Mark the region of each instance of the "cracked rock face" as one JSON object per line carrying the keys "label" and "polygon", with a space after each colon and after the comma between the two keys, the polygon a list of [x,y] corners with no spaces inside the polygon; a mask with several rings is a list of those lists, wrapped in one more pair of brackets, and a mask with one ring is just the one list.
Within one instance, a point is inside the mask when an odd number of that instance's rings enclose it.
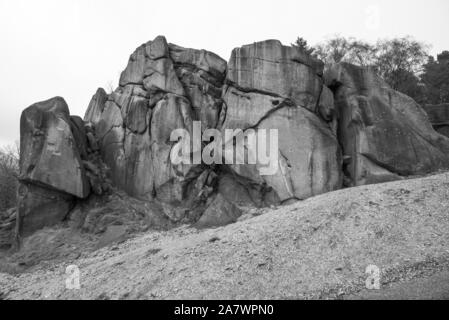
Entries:
{"label": "cracked rock face", "polygon": [[[253,182],[251,188],[260,190],[264,184],[268,186],[266,197],[272,199],[274,191],[281,201],[293,198],[303,199],[318,194],[341,188],[341,158],[339,146],[335,134],[335,111],[332,93],[322,82],[323,64],[297,49],[284,46],[278,41],[265,41],[233,50],[229,65],[215,54],[202,50],[187,49],[167,43],[162,36],[141,46],[131,55],[128,65],[121,77],[119,87],[101,107],[97,102],[104,100],[101,90],[94,97],[84,119],[96,124],[104,159],[111,169],[114,182],[133,196],[157,197],[164,189],[164,196],[171,187],[172,201],[182,201],[187,178],[192,179],[192,166],[174,167],[169,158],[173,143],[168,142],[172,129],[183,128],[192,133],[192,121],[201,121],[202,128],[237,129],[257,128],[270,129],[279,129],[280,145],[278,171],[274,176],[262,177],[257,173],[257,167],[233,165],[229,170]],[[263,195],[256,197],[255,203],[272,202]],[[97,110],[104,110],[99,117]],[[254,194],[254,190],[249,190],[248,194]]]}
{"label": "cracked rock face", "polygon": [[81,156],[77,144],[76,137],[73,133],[71,127],[72,121],[77,121],[70,118],[68,106],[62,98],[56,98],[32,105],[23,112],[21,120],[21,143],[20,180],[58,190],[79,198],[83,198],[87,197],[90,191],[81,160]]}
{"label": "cracked rock face", "polygon": [[403,176],[418,175],[432,172],[449,167],[449,139],[435,132],[432,127],[424,110],[411,98],[392,89],[379,77],[372,70],[343,63],[332,67],[326,78],[329,84],[334,88],[336,103],[339,113],[338,131],[345,158],[345,165],[344,169],[350,178],[352,185],[362,185],[397,180]]}
{"label": "cracked rock face", "polygon": [[305,108],[313,112],[315,112],[323,85],[322,77],[323,71],[323,63],[305,54],[297,48],[284,46],[277,40],[267,40],[238,48],[233,50],[229,64],[227,76],[228,82],[241,91],[246,92],[257,92],[285,99],[291,99],[295,105]]}
{"label": "cracked rock face", "polygon": [[171,132],[176,129],[185,129],[192,135],[193,121],[201,121],[203,129],[217,127],[222,104],[221,93],[227,65],[225,61],[214,54],[203,50],[188,49],[167,43],[164,37],[159,37],[141,46],[131,55],[128,65],[121,75],[119,86],[105,101],[101,90],[95,95],[84,118],[95,125],[103,158],[111,170],[113,183],[133,196],[151,199],[155,198],[167,200],[172,203],[184,201],[187,185],[202,171],[194,170],[194,165],[171,165],[170,153],[175,143],[170,141]]}
{"label": "cracked rock face", "polygon": [[226,108],[226,115],[222,129],[277,129],[279,141],[278,169],[276,174],[261,177],[250,165],[234,165],[234,170],[256,181],[261,179],[276,191],[281,201],[292,199],[302,199],[341,188],[342,179],[341,170],[341,153],[335,133],[335,111],[332,93],[323,83],[322,75],[323,69],[322,63],[305,54],[298,49],[284,46],[278,41],[270,40],[241,47],[234,50],[228,67],[227,82],[223,97]]}
{"label": "cracked rock face", "polygon": [[62,98],[57,97],[31,106],[22,113],[21,122],[21,144],[20,167],[20,179],[22,183],[19,190],[19,202],[18,221],[22,235],[30,233],[45,226],[51,225],[61,221],[69,211],[75,198],[86,198],[90,192],[90,185],[85,172],[81,157],[80,150],[84,150],[82,137],[86,135],[78,125],[80,119],[70,117],[68,106]]}
{"label": "cracked rock face", "polygon": [[[229,63],[213,53],[203,50],[190,49],[167,43],[164,37],[160,36],[136,48],[121,75],[118,88],[110,94],[99,88],[90,103],[83,120],[71,115],[62,97],[35,104],[24,111],[21,120],[21,185],[19,190],[18,231],[23,235],[63,220],[71,209],[91,194],[102,195],[110,189],[107,173],[114,186],[148,205],[156,213],[148,215],[151,227],[175,226],[186,222],[200,227],[219,226],[235,221],[241,214],[240,207],[264,207],[306,198],[342,188],[344,176],[348,185],[362,185],[399,179],[403,176],[422,174],[449,167],[449,139],[435,132],[424,111],[410,98],[391,89],[370,70],[346,64],[335,65],[323,76],[323,63],[297,48],[284,46],[277,39],[249,44],[233,50]],[[225,151],[223,164],[172,164],[170,151],[180,143],[169,140],[174,129],[185,129],[193,139],[194,121],[201,122],[201,130],[216,129],[225,134],[227,129],[238,130],[253,129],[255,134],[275,129],[279,133],[273,174],[262,175],[262,160],[251,164],[230,163]],[[254,155],[246,138],[243,151],[233,160]],[[441,118],[440,113],[431,110],[429,114]],[[224,135],[224,143],[232,140]],[[196,155],[200,150],[192,149]]]}

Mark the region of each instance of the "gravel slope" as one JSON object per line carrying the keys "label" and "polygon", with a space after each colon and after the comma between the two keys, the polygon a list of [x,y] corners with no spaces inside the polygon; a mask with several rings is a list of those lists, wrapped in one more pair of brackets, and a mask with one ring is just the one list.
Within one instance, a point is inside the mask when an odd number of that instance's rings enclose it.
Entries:
{"label": "gravel slope", "polygon": [[[141,235],[124,243],[104,248],[76,259],[56,264],[41,264],[30,273],[18,275],[0,274],[0,297],[8,299],[245,299],[284,298],[290,299],[333,298],[369,298],[364,289],[367,265],[377,265],[381,270],[381,287],[386,288],[405,282],[413,284],[416,279],[448,274],[449,268],[449,172],[435,176],[343,190],[319,196],[288,206],[273,210],[226,227],[200,231],[184,227],[166,232],[154,232]],[[65,286],[65,268],[70,264],[78,264],[81,274],[81,290],[67,290]]]}

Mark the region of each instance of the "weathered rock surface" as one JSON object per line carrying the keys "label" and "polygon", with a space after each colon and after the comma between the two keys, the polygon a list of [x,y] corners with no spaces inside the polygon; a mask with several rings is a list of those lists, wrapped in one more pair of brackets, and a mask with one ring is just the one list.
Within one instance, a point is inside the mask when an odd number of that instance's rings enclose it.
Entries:
{"label": "weathered rock surface", "polygon": [[67,104],[62,98],[58,97],[32,105],[23,112],[21,120],[21,142],[20,175],[21,180],[57,190],[79,198],[85,198],[89,193],[89,186],[85,174],[76,140],[71,128],[72,122]]}
{"label": "weathered rock surface", "polygon": [[[104,232],[112,225],[124,225],[123,219],[134,219],[122,213],[122,206],[111,213],[89,205],[92,195],[100,196],[111,191],[111,183],[118,189],[152,207],[145,213],[145,227],[165,229],[187,223],[202,227],[219,226],[236,221],[240,215],[239,207],[265,207],[307,198],[342,188],[345,173],[347,185],[359,185],[399,179],[403,176],[427,173],[449,167],[449,139],[435,132],[423,110],[410,98],[392,90],[371,71],[346,64],[335,65],[325,77],[323,63],[297,48],[284,46],[276,39],[259,42],[234,49],[229,63],[209,51],[184,48],[167,42],[163,36],[159,36],[135,49],[120,77],[118,88],[110,94],[99,88],[91,101],[83,119],[71,115],[63,98],[56,98],[33,105],[24,111],[21,122],[21,182],[18,213],[19,234],[27,234],[67,218],[81,230],[95,234]],[[169,140],[174,129],[185,129],[193,137],[195,120],[201,122],[201,129],[236,130],[253,129],[256,134],[274,129],[278,132],[279,149],[272,174],[263,175],[261,170],[267,166],[260,161],[252,164],[230,163],[225,151],[222,164],[173,164],[170,152],[181,143]],[[237,154],[236,159],[248,158],[253,151],[246,143],[243,153]],[[433,111],[439,119],[447,116],[439,111]],[[196,155],[201,152],[197,147],[190,151]]]}
{"label": "weathered rock surface", "polygon": [[257,92],[266,94],[285,99],[287,98],[292,100],[296,106],[305,108],[315,112],[322,88],[323,63],[300,50],[294,47],[283,46],[279,40],[269,40],[244,46],[233,50],[228,68],[227,80],[242,91]]}
{"label": "weathered rock surface", "polygon": [[449,138],[449,104],[442,104],[438,105],[428,105],[424,106],[424,110],[428,113],[429,120],[436,131],[441,134]]}
{"label": "weathered rock surface", "polygon": [[[197,178],[192,170],[193,166],[176,167],[171,164],[170,152],[174,144],[168,140],[172,130],[182,128],[192,133],[192,121],[201,120],[202,128],[237,129],[255,128],[280,129],[281,144],[279,170],[275,176],[263,178],[253,169],[228,166],[234,173],[253,182],[243,186],[247,193],[256,193],[266,185],[273,190],[265,200],[263,195],[256,196],[259,205],[292,198],[302,198],[341,188],[341,155],[335,133],[335,111],[332,93],[322,82],[323,64],[298,49],[284,46],[278,41],[270,40],[234,49],[229,65],[215,54],[202,50],[186,49],[169,43],[161,36],[135,49],[120,80],[120,87],[101,105],[103,94],[100,90],[94,97],[84,120],[95,123],[103,157],[110,167],[114,183],[135,197],[160,198],[161,189],[167,202],[181,202],[186,193],[186,182]],[[96,110],[104,110],[99,117]]]}
{"label": "weathered rock surface", "polygon": [[22,183],[19,188],[18,203],[19,201],[18,214],[18,234],[23,237],[31,234],[35,231],[46,227],[54,225],[64,220],[64,219],[75,205],[75,197],[62,192],[53,190],[35,185]]}
{"label": "weathered rock surface", "polygon": [[[139,47],[131,56],[127,67],[121,76],[119,86],[109,97],[107,101],[102,100],[102,91],[97,92],[84,119],[95,124],[104,161],[109,165],[113,182],[131,195],[150,199],[162,197],[169,202],[181,202],[186,192],[186,186],[193,177],[192,166],[173,166],[170,159],[170,152],[175,143],[170,141],[171,132],[182,127],[192,133],[193,120],[203,121],[204,128],[214,128],[217,124],[222,102],[221,92],[226,70],[226,62],[214,54],[203,50],[188,49],[169,44],[164,37],[159,37]],[[96,110],[103,110],[97,118]]]}
{"label": "weathered rock surface", "polygon": [[275,190],[282,201],[294,198],[302,199],[341,188],[341,155],[333,124],[335,117],[333,97],[329,89],[322,83],[323,63],[305,54],[300,49],[283,46],[279,41],[270,40],[238,48],[233,51],[228,68],[227,81],[228,85],[224,91],[224,98],[226,109],[225,119],[222,129],[277,129],[279,140],[279,159],[277,174],[259,177],[256,170],[240,165],[234,166],[235,170],[256,181],[261,179]]}
{"label": "weathered rock surface", "polygon": [[[203,50],[188,49],[168,43],[165,38],[160,36],[136,49],[120,79],[119,86],[107,99],[103,99],[103,93],[100,89],[93,98],[84,120],[92,122],[95,127],[100,149],[104,160],[109,166],[112,180],[116,186],[131,195],[149,201],[162,201],[165,205],[164,212],[173,223],[196,222],[210,203],[207,199],[216,192],[215,184],[218,168],[209,168],[203,165],[173,165],[169,155],[175,143],[170,141],[171,132],[176,129],[186,129],[192,137],[193,121],[200,121],[202,130],[219,127],[223,104],[222,89],[226,76],[227,62],[211,52]],[[258,189],[257,183],[239,185],[248,192],[253,193]],[[223,207],[223,215],[227,209]]]}
{"label": "weathered rock surface", "polygon": [[85,115],[85,120],[87,119],[93,123],[98,123],[100,119],[100,117],[104,109],[105,104],[108,98],[108,96],[104,89],[100,88],[99,88],[96,93],[92,98]]}
{"label": "weathered rock surface", "polygon": [[67,104],[62,98],[57,97],[52,99],[34,104],[24,111],[21,118],[21,140],[20,173],[21,185],[19,189],[18,230],[21,235],[25,235],[41,228],[61,221],[73,206],[75,198],[86,198],[90,192],[90,187],[80,155],[86,155],[86,144],[83,124],[79,122],[80,118],[71,118]]}
{"label": "weathered rock surface", "polygon": [[[69,109],[65,101],[60,96],[49,100],[37,103],[23,111],[21,119],[21,127],[20,184],[18,195],[18,226],[17,231],[20,236],[25,236],[39,229],[61,222],[80,199],[86,199],[91,193],[102,194],[108,190],[110,186],[106,182],[106,168],[102,166],[93,129],[85,126],[84,121],[79,117],[70,115]],[[100,90],[97,95],[101,96],[102,92]]]}
{"label": "weathered rock surface", "polygon": [[352,185],[361,185],[396,180],[404,176],[424,174],[449,167],[449,139],[435,132],[432,127],[423,109],[411,98],[393,90],[379,77],[372,70],[344,63],[333,66],[326,78],[328,83],[334,90],[336,103],[339,113],[338,131],[345,158],[345,172],[350,178]]}

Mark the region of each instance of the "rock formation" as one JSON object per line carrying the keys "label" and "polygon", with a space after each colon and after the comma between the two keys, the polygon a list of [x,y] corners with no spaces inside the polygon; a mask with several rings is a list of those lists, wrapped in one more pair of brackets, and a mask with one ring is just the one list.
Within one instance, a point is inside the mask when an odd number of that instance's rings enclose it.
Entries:
{"label": "rock formation", "polygon": [[236,171],[256,181],[263,180],[276,191],[282,201],[293,198],[302,199],[341,188],[341,151],[335,134],[332,130],[335,113],[332,94],[323,81],[323,63],[307,55],[297,48],[284,46],[276,39],[236,48],[232,53],[228,68],[227,81],[223,96],[226,107],[226,114],[223,129],[252,129],[279,129],[279,169],[275,175],[259,177],[257,171],[245,166],[236,166]]}
{"label": "rock formation", "polygon": [[424,110],[427,112],[430,122],[436,131],[441,134],[449,138],[449,105],[447,102],[446,104],[434,105],[428,105],[424,106]]}
{"label": "rock formation", "polygon": [[21,233],[26,234],[48,225],[61,221],[71,208],[75,198],[85,198],[89,195],[90,189],[75,138],[71,128],[72,122],[67,104],[62,98],[57,97],[31,106],[22,113],[21,124],[20,178],[22,183],[19,190],[19,202],[18,221]]}
{"label": "rock formation", "polygon": [[401,179],[406,176],[425,174],[449,167],[449,139],[440,135],[434,131],[423,109],[411,98],[392,89],[378,76],[371,69],[358,67],[345,63],[333,66],[326,76],[328,84],[334,91],[336,106],[339,114],[338,129],[339,140],[344,152],[344,172],[350,179],[349,185],[360,185],[377,183]]}
{"label": "rock formation", "polygon": [[[171,132],[182,127],[192,134],[193,121],[201,121],[203,129],[217,127],[222,104],[221,93],[227,66],[226,62],[214,54],[204,50],[187,49],[167,43],[164,37],[157,38],[139,47],[130,57],[128,65],[121,75],[118,88],[107,97],[103,90],[99,90],[92,99],[84,120],[94,124],[99,145],[105,163],[109,166],[113,183],[133,196],[150,200],[157,199],[176,207],[185,207],[189,210],[179,210],[179,214],[171,214],[171,209],[166,212],[176,221],[193,220],[198,218],[197,214],[190,212],[199,207],[211,191],[215,178],[213,174],[204,174],[206,169],[193,165],[173,165],[170,159],[170,153],[175,143],[170,141]],[[200,200],[199,193],[204,198]]]}
{"label": "rock formation", "polygon": [[[174,168],[168,158],[174,143],[167,144],[171,131],[177,128],[187,128],[191,134],[192,121],[201,121],[203,130],[207,128],[233,129],[260,128],[280,129],[281,143],[279,170],[275,176],[264,179],[257,174],[253,175],[254,169],[247,166],[235,166],[229,170],[251,180],[254,185],[269,185],[281,199],[302,198],[341,188],[341,158],[338,143],[332,131],[335,114],[332,95],[322,79],[323,63],[294,48],[282,46],[279,41],[266,41],[234,50],[227,71],[226,62],[210,52],[184,48],[166,43],[162,36],[136,49],[131,57],[127,67],[121,76],[119,87],[107,100],[100,89],[94,97],[84,119],[96,124],[101,147],[106,162],[112,170],[114,182],[134,196],[156,197],[171,201],[182,201],[188,179],[195,179],[193,168]],[[256,203],[266,202],[265,195],[260,195]]]}
{"label": "rock formation", "polygon": [[226,62],[214,54],[203,50],[186,49],[173,45],[168,45],[164,37],[157,38],[141,46],[131,55],[128,65],[120,77],[119,87],[107,99],[101,89],[95,95],[83,120],[94,123],[103,159],[110,168],[113,182],[131,195],[150,199],[157,198],[175,202],[184,201],[183,196],[190,181],[202,172],[192,167],[173,166],[170,160],[170,153],[174,143],[170,141],[170,134],[174,129],[183,128],[192,133],[192,125],[194,120],[202,121],[204,128],[216,127],[221,106],[221,89],[226,71]]}
{"label": "rock formation", "polygon": [[78,117],[71,117],[68,106],[63,98],[58,97],[34,104],[22,112],[21,123],[20,178],[18,217],[17,221],[19,234],[24,235],[29,234],[36,230],[62,221],[73,207],[77,199],[86,199],[91,192],[91,186],[97,190],[102,188],[94,183],[97,174],[88,171],[85,166],[89,167],[92,149],[87,139],[87,135],[84,121]]}
{"label": "rock formation", "polygon": [[[85,217],[100,221],[97,209],[89,211],[89,194],[102,195],[110,190],[108,177],[116,188],[148,204],[155,213],[146,218],[150,227],[169,227],[183,223],[204,227],[218,226],[236,221],[242,213],[240,207],[250,206],[263,207],[309,197],[342,188],[344,179],[347,185],[361,185],[399,179],[404,176],[426,173],[449,167],[449,140],[433,130],[424,111],[410,98],[391,89],[370,70],[346,64],[333,65],[328,74],[323,75],[323,63],[297,48],[284,46],[275,39],[234,48],[229,63],[209,51],[184,48],[167,42],[164,37],[160,36],[136,48],[121,76],[118,88],[110,94],[99,88],[93,97],[83,120],[71,116],[63,98],[56,98],[33,105],[24,111],[21,120],[21,181],[18,217],[19,234],[24,235],[67,218],[79,226],[93,225]],[[173,129],[184,129],[192,136],[195,121],[201,122],[201,130],[253,129],[256,133],[263,129],[278,129],[279,151],[275,175],[260,175],[261,164],[205,164],[172,164],[171,151],[179,142],[169,140]],[[102,221],[101,231],[108,227]],[[192,154],[200,151],[194,148]]]}

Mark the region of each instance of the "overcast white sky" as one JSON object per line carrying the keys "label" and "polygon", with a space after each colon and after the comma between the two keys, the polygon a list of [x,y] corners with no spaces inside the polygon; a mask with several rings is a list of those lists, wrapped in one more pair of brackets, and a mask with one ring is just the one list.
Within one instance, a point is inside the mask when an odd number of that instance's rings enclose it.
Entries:
{"label": "overcast white sky", "polygon": [[232,48],[256,41],[276,38],[287,44],[293,42],[299,35],[314,44],[335,33],[370,40],[387,37],[411,35],[432,45],[432,55],[449,48],[449,1],[445,0],[281,0],[227,0],[223,1],[205,0],[121,0],[0,0],[0,108],[0,145],[11,143],[19,138],[19,122],[21,111],[32,103],[50,98],[57,95],[65,97],[72,113],[83,116],[91,97],[98,87],[108,87],[111,82],[116,87],[120,73],[125,67],[129,56],[137,46],[159,35],[165,35],[170,42],[183,46],[210,50],[228,60]]}

